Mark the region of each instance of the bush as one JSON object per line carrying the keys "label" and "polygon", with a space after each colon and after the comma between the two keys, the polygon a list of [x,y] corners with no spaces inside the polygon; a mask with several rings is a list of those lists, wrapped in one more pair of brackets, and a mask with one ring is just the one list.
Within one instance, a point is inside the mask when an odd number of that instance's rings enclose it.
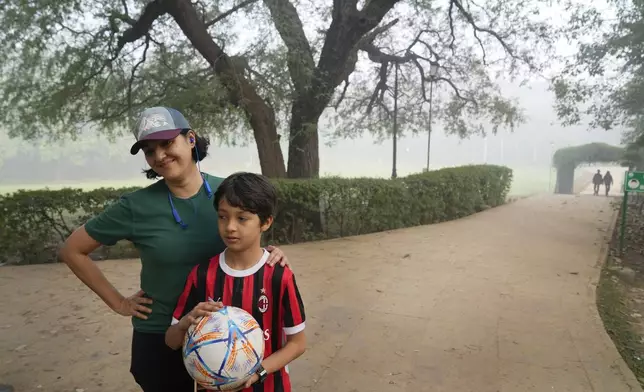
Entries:
{"label": "bush", "polygon": [[[35,264],[55,262],[58,248],[74,229],[102,210],[121,195],[135,190],[138,188],[103,188],[90,191],[68,188],[54,191],[46,190],[25,191],[21,190],[9,195],[0,195],[0,263]],[[102,247],[92,254],[93,258],[100,259],[112,257],[136,257],[133,246],[121,243],[111,247]]]}
{"label": "bush", "polygon": [[[410,176],[394,180],[363,178],[327,178],[308,180],[274,180],[280,200],[273,227],[265,237],[265,241],[272,244],[283,244],[356,235],[433,223],[460,218],[504,203],[512,181],[512,169],[498,166],[482,165],[450,168]],[[0,197],[0,263],[30,264],[55,262],[57,250],[67,236],[77,227],[102,210],[121,195],[133,191],[138,188],[105,188],[89,191],[77,189],[22,191]],[[112,247],[102,247],[92,255],[94,259],[136,257],[136,249],[125,241]]]}

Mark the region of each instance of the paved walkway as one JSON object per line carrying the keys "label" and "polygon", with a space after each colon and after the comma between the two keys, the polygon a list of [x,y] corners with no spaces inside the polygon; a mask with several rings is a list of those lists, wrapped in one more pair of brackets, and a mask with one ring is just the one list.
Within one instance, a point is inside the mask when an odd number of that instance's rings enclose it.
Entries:
{"label": "paved walkway", "polygon": [[[292,368],[299,391],[416,391],[475,392],[573,391],[586,392],[641,391],[640,386],[619,355],[604,329],[595,306],[595,286],[599,273],[599,258],[612,213],[607,197],[544,196],[527,199],[455,222],[321,243],[289,247],[288,252],[296,264],[307,303],[310,350]],[[325,262],[308,263],[309,256],[318,255],[321,250],[329,255]]]}
{"label": "paved walkway", "polygon": [[[291,366],[296,392],[419,392],[523,392],[532,391],[605,392],[642,391],[603,328],[595,306],[595,284],[599,276],[600,256],[611,217],[610,198],[587,196],[545,196],[529,198],[455,222],[350,238],[284,247],[294,265],[307,310],[308,352]],[[17,391],[52,391],[117,392],[138,390],[128,372],[130,328],[128,319],[113,315],[61,265],[0,268],[0,296],[3,302],[0,323],[0,382],[15,384]],[[101,269],[125,292],[135,291],[140,266],[134,261],[101,262]]]}

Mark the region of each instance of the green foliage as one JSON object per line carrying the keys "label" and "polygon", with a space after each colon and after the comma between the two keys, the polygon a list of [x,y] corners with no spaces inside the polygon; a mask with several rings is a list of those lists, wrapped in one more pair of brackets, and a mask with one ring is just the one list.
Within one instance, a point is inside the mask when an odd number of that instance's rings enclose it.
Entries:
{"label": "green foliage", "polygon": [[[512,172],[509,168],[497,166],[464,166],[418,174],[394,180],[363,178],[328,178],[308,180],[273,180],[279,194],[280,202],[273,226],[264,239],[271,244],[283,244],[356,235],[440,222],[466,216],[504,203],[512,183]],[[22,191],[0,197],[0,263],[34,264],[56,261],[55,254],[62,241],[78,226],[123,194],[137,188],[116,189],[104,188],[91,191],[77,189]],[[120,246],[118,253],[104,247],[96,254],[95,258],[118,257],[133,257],[135,253],[131,246]]]}
{"label": "green foliage", "polygon": [[[4,27],[0,33],[0,47],[5,55],[0,62],[0,89],[5,97],[0,104],[9,135],[28,139],[73,137],[97,125],[100,132],[111,136],[122,133],[133,125],[131,121],[140,108],[162,104],[179,108],[189,116],[194,127],[219,136],[237,141],[248,136],[237,131],[244,119],[231,112],[224,92],[204,60],[199,57],[188,42],[175,40],[180,30],[171,24],[168,17],[161,17],[150,29],[149,36],[127,45],[122,37],[148,2],[111,0],[100,4],[88,0],[35,1],[9,0],[0,5],[0,21]],[[227,125],[226,132],[221,131],[223,125]]]}
{"label": "green foliage", "polygon": [[552,88],[556,97],[556,109],[559,117],[565,125],[578,124],[587,121],[592,128],[600,128],[608,130],[617,128],[623,130],[626,143],[644,134],[644,112],[642,104],[644,95],[644,2],[634,1],[611,0],[606,4],[583,2],[570,6],[571,18],[564,30],[570,42],[577,43],[577,54],[566,60],[559,75],[552,79]]}
{"label": "green foliage", "polygon": [[[286,136],[293,104],[315,88],[311,78],[297,82],[299,73],[316,73],[310,67],[332,61],[332,70],[318,69],[318,83],[333,83],[328,99],[319,110],[330,104],[339,111],[332,119],[338,123],[331,135],[339,138],[359,136],[366,131],[384,137],[391,129],[392,99],[387,95],[393,90],[393,63],[400,65],[399,121],[402,132],[415,132],[426,129],[430,62],[440,64],[433,98],[436,118],[449,118],[447,131],[463,137],[500,127],[512,129],[524,119],[516,102],[503,96],[495,79],[501,72],[506,80],[522,70],[540,71],[547,62],[556,38],[538,0],[496,0],[482,4],[472,0],[452,0],[441,6],[434,1],[386,1],[361,5],[360,12],[369,15],[384,7],[382,22],[359,42],[348,61],[336,62],[326,54],[347,51],[337,39],[355,26],[345,20],[366,20],[348,15],[357,10],[334,11],[332,3],[256,1],[214,0],[192,2],[202,21],[209,22],[208,33],[274,111],[280,133]],[[148,25],[138,22],[151,1],[111,0],[100,2],[85,0],[4,0],[0,6],[0,50],[0,76],[0,118],[12,135],[32,139],[45,136],[55,138],[79,134],[87,124],[111,135],[129,128],[133,115],[143,107],[161,104],[177,107],[186,113],[194,127],[229,143],[245,142],[251,137],[244,113],[230,105],[228,94],[201,55],[165,11]],[[310,53],[301,56],[301,45],[310,47]],[[132,29],[142,34],[132,39]]]}
{"label": "green foliage", "polygon": [[[0,263],[24,263],[31,264],[55,261],[55,255],[58,248],[74,229],[87,220],[101,211],[110,203],[118,198],[121,194],[133,191],[137,188],[125,188],[119,189],[105,188],[89,191],[67,188],[58,191],[42,190],[27,191],[21,190],[9,195],[0,196],[0,255]],[[97,253],[97,257],[109,257],[109,250]]]}
{"label": "green foliage", "polygon": [[644,147],[638,144],[632,143],[634,144],[630,144],[625,148],[623,158],[622,156],[621,166],[627,167],[631,170],[644,170]]}
{"label": "green foliage", "polygon": [[580,163],[594,163],[599,162],[606,163],[619,162],[623,159],[624,153],[624,149],[619,147],[613,146],[603,143],[592,143],[588,144],[560,149],[556,151],[553,157],[553,163],[555,167],[560,168],[567,166],[577,167]]}

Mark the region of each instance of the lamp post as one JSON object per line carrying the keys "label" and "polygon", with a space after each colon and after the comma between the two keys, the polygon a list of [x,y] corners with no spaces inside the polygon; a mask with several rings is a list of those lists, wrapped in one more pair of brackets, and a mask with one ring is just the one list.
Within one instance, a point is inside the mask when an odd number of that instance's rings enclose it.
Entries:
{"label": "lamp post", "polygon": [[397,122],[398,100],[398,73],[399,67],[397,62],[395,65],[395,72],[394,95],[394,102],[393,125],[393,154],[392,175],[392,179],[397,178],[397,170],[396,166],[397,162],[397,134],[398,126]]}
{"label": "lamp post", "polygon": [[431,140],[432,126],[433,100],[433,90],[435,79],[438,76],[439,66],[437,62],[431,62],[429,71],[430,77],[429,79],[430,83],[429,111],[428,137],[427,152],[427,158],[426,171],[429,171],[430,159]]}

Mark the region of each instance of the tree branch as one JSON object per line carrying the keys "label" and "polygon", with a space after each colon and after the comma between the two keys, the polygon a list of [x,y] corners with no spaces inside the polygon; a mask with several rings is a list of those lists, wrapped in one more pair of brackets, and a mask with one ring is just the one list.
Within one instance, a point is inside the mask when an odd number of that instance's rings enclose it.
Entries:
{"label": "tree branch", "polygon": [[127,4],[127,0],[121,0],[122,6],[123,6],[125,15],[129,15],[128,5]]}
{"label": "tree branch", "polygon": [[376,27],[384,17],[400,0],[369,0],[362,11],[362,16],[366,19],[364,22],[365,32],[370,30]]}
{"label": "tree branch", "polygon": [[334,1],[332,22],[326,32],[326,36],[315,71],[312,85],[310,90],[313,95],[311,104],[315,107],[315,111],[320,111],[327,106],[335,89],[342,81],[346,79],[347,69],[354,67],[353,60],[357,54],[355,48],[358,43],[368,32],[376,27],[399,0],[370,0],[361,11],[356,10],[356,0],[338,0]]}
{"label": "tree branch", "polygon": [[224,51],[213,39],[205,25],[199,18],[198,14],[190,0],[175,0],[168,4],[168,11],[193,46],[211,66],[226,90],[229,103],[243,110],[253,130],[258,149],[262,171],[265,175],[275,177],[285,177],[286,173],[283,157],[276,130],[275,119],[275,113],[259,94],[255,88],[234,65],[229,57]]}
{"label": "tree branch", "polygon": [[246,0],[241,3],[233,7],[229,10],[219,15],[212,20],[207,22],[206,23],[206,27],[208,28],[219,22],[224,19],[233,14],[241,9],[246,7],[257,2],[259,0]]}
{"label": "tree branch", "polygon": [[[145,60],[145,55],[149,46],[150,39],[149,32],[155,20],[167,12],[162,4],[161,0],[156,0],[147,4],[138,20],[134,20],[127,15],[114,12],[110,16],[111,19],[115,18],[126,22],[132,26],[126,30],[117,38],[117,45],[111,57],[105,60],[98,68],[82,81],[81,86],[81,92],[86,90],[88,82],[100,74],[118,58],[126,44],[134,42],[143,37],[147,37],[146,42],[146,50],[142,59]],[[132,71],[134,73],[142,61],[135,65]],[[110,22],[110,28],[114,34],[114,25]],[[131,91],[128,91],[128,104],[130,104],[130,97]],[[131,90],[131,79],[130,86],[128,90]]]}
{"label": "tree branch", "polygon": [[243,99],[240,94],[241,84],[248,82],[237,72],[229,56],[225,53],[223,48],[216,43],[210,35],[205,27],[205,23],[195,23],[196,20],[200,22],[198,14],[190,0],[178,0],[173,3],[169,12],[192,44],[210,65],[222,80],[231,94],[231,103],[236,106],[243,105]]}
{"label": "tree branch", "polygon": [[389,30],[390,29],[399,22],[399,18],[396,18],[381,26],[376,27],[364,36],[363,36],[359,42],[373,42],[374,39],[379,35]]}
{"label": "tree branch", "polygon": [[388,66],[391,63],[400,64],[413,62],[420,74],[422,95],[425,102],[429,102],[425,88],[425,82],[435,83],[441,81],[445,82],[450,85],[457,97],[465,102],[469,102],[478,109],[478,103],[474,99],[464,96],[452,80],[442,77],[431,76],[427,77],[423,68],[418,59],[424,60],[432,64],[438,66],[437,59],[433,60],[427,59],[414,53],[411,49],[416,43],[420,41],[421,31],[416,37],[403,56],[389,54],[385,53],[371,42],[362,44],[360,49],[366,52],[371,61],[381,64],[379,75],[379,80],[373,92],[369,103],[366,110],[368,114],[372,111],[374,104],[381,100],[383,95],[387,88]]}
{"label": "tree branch", "polygon": [[457,7],[460,12],[474,30],[474,36],[479,42],[482,48],[482,42],[476,34],[478,32],[483,32],[488,34],[495,38],[503,47],[507,52],[510,56],[515,57],[514,52],[504,40],[498,33],[488,28],[479,27],[476,23],[472,15],[467,11],[465,9],[459,0],[450,0],[450,10],[453,5]]}
{"label": "tree branch", "polygon": [[[117,41],[117,46],[113,55],[110,61],[114,61],[119,55],[124,46],[128,43],[131,43],[147,35],[155,20],[156,20],[167,12],[167,10],[163,4],[162,0],[155,0],[146,5],[140,17],[132,23],[130,28],[126,29],[120,36]],[[121,18],[121,19],[129,22],[133,22],[130,17],[125,15],[126,19]],[[112,14],[116,17],[119,15]]]}
{"label": "tree branch", "polygon": [[337,110],[339,106],[343,100],[345,96],[350,83],[349,82],[348,77],[344,82],[344,87],[334,107]]}
{"label": "tree branch", "polygon": [[442,56],[441,56],[427,43],[421,39],[420,38],[421,34],[428,31],[424,30],[419,33],[419,34],[417,38],[417,42],[421,43],[430,52],[434,58],[433,60],[438,62],[442,60]]}
{"label": "tree branch", "polygon": [[[84,76],[81,81],[75,84],[76,90],[71,96],[71,99],[79,98],[78,97],[89,89],[89,84],[92,80],[103,72],[117,57],[106,59],[101,62],[100,60],[90,66],[87,70],[89,73],[89,75]],[[107,27],[105,27],[96,34],[92,35],[92,45],[96,44],[103,39],[103,34],[109,33],[110,29]],[[83,76],[83,73],[76,75],[79,77]],[[93,68],[93,71],[89,71]],[[58,92],[62,94],[62,91]]]}
{"label": "tree branch", "polygon": [[[473,99],[465,97],[462,95],[458,87],[449,79],[441,77],[435,77],[433,82],[443,81],[445,82],[451,86],[456,96],[460,99],[464,101],[472,103],[477,109],[479,105],[477,101]],[[432,79],[427,79],[424,81],[429,81]]]}
{"label": "tree branch", "polygon": [[[283,97],[287,97],[289,91],[272,82],[264,75],[248,66],[246,69],[250,75],[255,77],[255,80],[259,81],[262,84],[266,86],[274,91],[276,95]],[[254,84],[258,87],[258,82]]]}
{"label": "tree branch", "polygon": [[303,94],[310,87],[310,83],[315,67],[312,51],[308,40],[306,37],[303,26],[296,9],[289,0],[263,0],[271,15],[273,22],[285,45],[288,51],[287,60],[290,76],[297,94]]}
{"label": "tree branch", "polygon": [[[390,54],[384,52],[373,43],[375,35],[370,36],[370,40],[364,39],[359,41],[358,49],[366,52],[371,61],[381,64],[377,83],[367,107],[367,113],[369,113],[387,88],[388,65],[392,63],[400,64],[413,62],[420,75],[423,100],[428,101],[427,94],[425,88],[425,82],[435,83],[440,81],[449,84],[457,98],[478,108],[478,102],[468,94],[464,95],[452,80],[448,77],[427,76],[420,60],[436,65],[443,59],[428,43],[421,39],[423,34],[433,32],[429,30],[421,30],[402,55]],[[455,9],[473,29],[473,35],[482,51],[483,59],[483,64],[487,64],[486,51],[479,33],[484,33],[492,36],[499,42],[510,56],[515,57],[513,50],[498,33],[489,28],[479,26],[470,12],[465,9],[461,0],[450,0],[448,11],[448,21],[450,37],[447,47],[454,53],[456,40],[454,14]],[[413,48],[417,44],[424,46],[431,55],[428,59],[413,52]],[[367,8],[373,4],[369,3]],[[384,2],[388,0],[378,0]]]}
{"label": "tree branch", "polygon": [[[425,85],[424,81],[428,78],[426,78],[424,70],[418,59],[414,58],[412,60],[418,69],[421,76],[421,88],[423,99],[424,101],[428,101],[428,99],[426,93]],[[430,82],[433,82],[434,80],[433,78],[429,78]]]}
{"label": "tree branch", "polygon": [[388,62],[383,62],[379,71],[379,81],[376,86],[368,104],[366,112],[368,114],[372,113],[373,105],[377,102],[382,101],[384,93],[387,89],[387,83],[386,85],[387,80],[388,70]]}
{"label": "tree branch", "polygon": [[[377,27],[367,34],[360,39],[358,43],[352,50],[348,58],[344,71],[342,75],[342,80],[347,82],[350,75],[354,72],[358,57],[357,53],[362,45],[373,42],[376,37],[381,34],[387,31],[399,22],[398,18],[393,20],[382,26]],[[339,101],[338,103],[335,105],[339,105]]]}
{"label": "tree branch", "polygon": [[132,87],[134,82],[135,76],[137,70],[146,60],[147,54],[150,44],[150,40],[149,35],[145,41],[145,45],[143,53],[141,58],[133,67],[131,71],[130,78],[128,84],[127,94],[128,108],[127,106],[128,112],[132,107]]}
{"label": "tree branch", "polygon": [[454,45],[456,39],[454,30],[455,30],[453,18],[453,13],[454,1],[450,1],[450,3],[448,13],[449,24],[451,40],[448,47],[449,47],[453,54],[455,50]]}

